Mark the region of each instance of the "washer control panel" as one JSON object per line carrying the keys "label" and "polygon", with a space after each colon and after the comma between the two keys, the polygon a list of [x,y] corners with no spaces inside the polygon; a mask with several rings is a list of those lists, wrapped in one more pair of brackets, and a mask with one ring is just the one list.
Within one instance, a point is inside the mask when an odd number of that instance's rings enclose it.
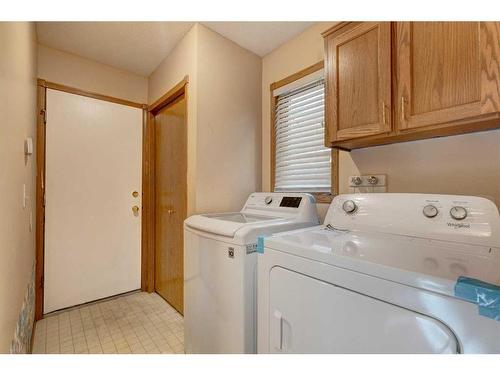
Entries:
{"label": "washer control panel", "polygon": [[262,215],[271,216],[275,218],[286,218],[316,222],[320,222],[317,216],[316,203],[314,196],[308,193],[276,192],[258,192],[250,194],[243,208],[240,212],[258,215]]}
{"label": "washer control panel", "polygon": [[306,194],[294,193],[252,193],[246,202],[245,207],[259,208],[261,209],[286,208],[297,208],[301,207],[301,203],[307,199]]}
{"label": "washer control panel", "polygon": [[286,196],[282,198],[280,203],[280,207],[285,207],[298,208],[300,205],[302,198],[303,197],[294,197]]}

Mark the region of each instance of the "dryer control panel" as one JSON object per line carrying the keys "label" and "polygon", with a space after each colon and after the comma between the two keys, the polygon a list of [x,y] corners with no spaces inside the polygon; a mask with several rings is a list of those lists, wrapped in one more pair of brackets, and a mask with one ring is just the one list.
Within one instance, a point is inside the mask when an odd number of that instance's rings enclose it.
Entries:
{"label": "dryer control panel", "polygon": [[482,197],[445,195],[384,193],[385,194],[354,194],[340,195],[335,198],[329,208],[325,221],[325,225],[329,224],[333,227],[352,230],[369,230],[378,232],[422,237],[432,239],[437,239],[500,247],[500,220],[497,207],[492,201]]}

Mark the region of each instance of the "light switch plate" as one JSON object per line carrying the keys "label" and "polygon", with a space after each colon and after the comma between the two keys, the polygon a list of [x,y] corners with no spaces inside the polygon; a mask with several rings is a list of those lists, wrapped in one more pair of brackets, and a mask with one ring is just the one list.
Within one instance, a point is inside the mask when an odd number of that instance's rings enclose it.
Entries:
{"label": "light switch plate", "polygon": [[27,200],[26,191],[26,184],[23,184],[23,193],[22,204],[22,208],[25,209],[26,207]]}
{"label": "light switch plate", "polygon": [[25,150],[25,155],[29,156],[33,154],[33,140],[31,137],[27,137],[25,140],[24,148]]}

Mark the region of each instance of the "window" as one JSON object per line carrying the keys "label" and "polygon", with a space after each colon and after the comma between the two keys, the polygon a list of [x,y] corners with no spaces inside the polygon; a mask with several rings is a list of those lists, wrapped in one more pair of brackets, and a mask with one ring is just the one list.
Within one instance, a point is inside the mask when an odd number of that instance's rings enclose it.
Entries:
{"label": "window", "polygon": [[319,201],[327,201],[336,190],[337,177],[336,172],[336,152],[324,146],[324,83],[322,62],[313,73],[306,69],[310,74],[304,75],[291,82],[288,78],[283,81],[288,83],[279,87],[279,83],[271,85],[273,95],[272,136],[274,191],[281,192],[306,192],[315,193]]}

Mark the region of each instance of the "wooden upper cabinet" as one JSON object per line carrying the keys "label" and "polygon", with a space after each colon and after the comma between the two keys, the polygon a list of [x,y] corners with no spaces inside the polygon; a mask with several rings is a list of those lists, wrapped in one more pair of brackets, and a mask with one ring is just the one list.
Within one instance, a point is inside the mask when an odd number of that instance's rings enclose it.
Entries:
{"label": "wooden upper cabinet", "polygon": [[[498,34],[498,27],[492,27],[495,23],[473,22],[399,22],[397,26],[396,54],[398,91],[397,122],[399,129],[411,129],[452,122],[485,114],[491,110],[498,111],[498,99],[491,108],[489,99],[493,95],[498,96],[498,76],[490,75],[488,69],[494,49],[498,55],[498,35],[494,39],[492,33]],[[492,85],[492,79],[497,81]],[[492,42],[496,39],[496,45]]]}
{"label": "wooden upper cabinet", "polygon": [[327,146],[336,141],[383,133],[391,131],[391,27],[389,22],[365,22],[351,24],[340,33],[334,32],[325,34],[326,62],[326,92],[327,102],[325,115],[327,124],[325,141]]}
{"label": "wooden upper cabinet", "polygon": [[388,23],[366,22],[345,22],[325,32],[326,72],[326,119],[325,142],[327,146],[350,149],[500,128],[500,22],[398,22]]}

